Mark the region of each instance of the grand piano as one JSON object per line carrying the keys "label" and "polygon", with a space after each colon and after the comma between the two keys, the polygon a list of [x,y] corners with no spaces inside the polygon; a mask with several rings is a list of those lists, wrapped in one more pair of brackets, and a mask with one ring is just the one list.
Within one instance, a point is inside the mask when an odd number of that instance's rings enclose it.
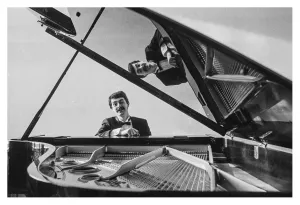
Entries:
{"label": "grand piano", "polygon": [[77,55],[74,55],[45,101],[32,120],[21,138],[8,140],[8,196],[48,197],[109,196],[160,196],[164,197],[193,196],[261,196],[277,196],[292,197],[292,81],[283,75],[230,47],[198,31],[195,27],[191,27],[168,15],[163,15],[160,10],[140,8],[120,8],[148,20],[165,37],[170,38],[182,58],[182,64],[189,85],[196,97],[197,104],[201,105],[204,111],[204,115],[174,98],[146,81],[131,74],[126,70],[90,47],[83,45],[99,19],[113,8],[99,8],[93,20],[86,25],[92,25],[82,40],[75,39],[78,34],[74,21],[87,13],[87,8],[68,8],[73,15],[70,17],[53,8],[29,8],[37,17],[38,21],[45,29],[45,35],[50,35],[57,40],[110,70],[193,119],[213,130],[215,134],[204,133],[191,136],[187,135],[159,136],[147,136],[140,138],[101,138],[94,136],[35,136],[31,134],[46,107]]}

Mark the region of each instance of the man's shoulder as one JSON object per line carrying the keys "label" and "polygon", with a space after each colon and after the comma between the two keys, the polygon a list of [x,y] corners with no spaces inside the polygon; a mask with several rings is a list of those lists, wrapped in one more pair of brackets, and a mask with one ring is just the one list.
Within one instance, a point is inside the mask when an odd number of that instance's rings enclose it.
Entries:
{"label": "man's shoulder", "polygon": [[103,121],[111,122],[115,120],[115,119],[114,115],[113,117],[105,118]]}
{"label": "man's shoulder", "polygon": [[146,119],[132,116],[131,117],[132,120],[141,121],[148,121]]}

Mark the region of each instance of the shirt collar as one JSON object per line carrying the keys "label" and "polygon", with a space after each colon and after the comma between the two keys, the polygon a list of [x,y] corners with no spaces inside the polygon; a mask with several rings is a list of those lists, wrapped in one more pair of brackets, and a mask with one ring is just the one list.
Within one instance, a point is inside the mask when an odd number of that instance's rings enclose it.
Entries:
{"label": "shirt collar", "polygon": [[131,116],[128,116],[128,117],[124,122],[119,120],[119,118],[117,116],[115,117],[118,122],[123,122],[121,123],[127,122],[131,122]]}

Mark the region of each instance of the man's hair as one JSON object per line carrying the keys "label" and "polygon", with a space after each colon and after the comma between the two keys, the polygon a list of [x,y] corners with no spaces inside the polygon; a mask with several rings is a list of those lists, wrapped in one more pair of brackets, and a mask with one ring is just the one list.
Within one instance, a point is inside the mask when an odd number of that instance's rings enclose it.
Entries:
{"label": "man's hair", "polygon": [[140,62],[139,60],[134,60],[136,61],[132,61],[132,62],[128,64],[128,70],[130,73],[135,75],[141,78],[143,78],[147,76],[143,76],[137,75],[137,74],[133,66],[133,64]]}
{"label": "man's hair", "polygon": [[123,97],[128,105],[129,105],[129,101],[126,95],[123,91],[119,91],[117,92],[116,92],[110,95],[108,101],[109,101],[109,105],[111,109],[112,107],[111,99],[121,98]]}

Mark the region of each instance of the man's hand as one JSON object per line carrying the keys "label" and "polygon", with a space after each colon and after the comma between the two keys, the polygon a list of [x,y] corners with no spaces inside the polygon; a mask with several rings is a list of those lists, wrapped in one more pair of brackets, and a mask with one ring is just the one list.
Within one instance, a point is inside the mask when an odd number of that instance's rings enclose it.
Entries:
{"label": "man's hand", "polygon": [[120,135],[128,135],[129,139],[130,138],[138,137],[139,135],[139,131],[131,127],[131,128],[124,129],[122,130],[121,128]]}
{"label": "man's hand", "polygon": [[114,129],[110,132],[110,136],[113,138],[118,135],[119,135],[119,134],[121,130],[121,128],[116,128],[118,129]]}
{"label": "man's hand", "polygon": [[118,136],[119,135],[123,136],[127,136],[131,138],[140,136],[139,131],[135,129],[130,126],[128,126],[124,125],[123,127],[112,130],[110,134],[111,137],[114,138],[114,136]]}

